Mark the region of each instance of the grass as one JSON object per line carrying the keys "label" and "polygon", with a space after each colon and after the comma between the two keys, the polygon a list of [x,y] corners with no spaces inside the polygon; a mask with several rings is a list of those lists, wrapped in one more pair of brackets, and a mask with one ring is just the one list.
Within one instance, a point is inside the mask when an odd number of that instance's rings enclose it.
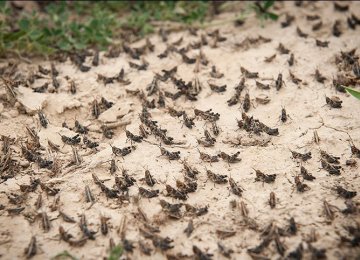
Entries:
{"label": "grass", "polygon": [[345,87],[347,88],[345,88],[347,92],[356,98],[360,100],[360,92],[351,88]]}
{"label": "grass", "polygon": [[123,249],[121,245],[118,245],[114,247],[111,251],[109,255],[108,260],[117,260],[121,257],[123,253]]}
{"label": "grass", "polygon": [[[46,56],[60,52],[70,52],[90,48],[105,49],[110,45],[120,42],[122,33],[129,30],[138,37],[143,37],[155,31],[152,21],[171,21],[186,24],[200,24],[205,21],[211,9],[211,2],[207,1],[133,1],[123,2],[107,1],[101,2],[75,1],[51,3],[45,6],[43,11],[28,13],[13,9],[10,2],[0,1],[0,56],[5,57],[10,55],[27,56],[42,55]],[[265,1],[258,5],[250,3],[260,19],[276,19],[275,14],[268,12],[274,1]]]}

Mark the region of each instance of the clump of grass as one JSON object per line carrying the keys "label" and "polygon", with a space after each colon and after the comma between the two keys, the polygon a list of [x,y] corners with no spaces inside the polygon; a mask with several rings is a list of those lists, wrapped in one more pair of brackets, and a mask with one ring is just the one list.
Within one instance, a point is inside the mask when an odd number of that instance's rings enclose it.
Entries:
{"label": "clump of grass", "polygon": [[255,12],[258,18],[262,21],[269,19],[273,20],[277,20],[278,19],[278,15],[270,11],[270,8],[274,5],[275,1],[273,0],[269,0],[267,1],[257,2],[255,3],[251,6],[252,8]]}
{"label": "clump of grass", "polygon": [[[121,32],[130,31],[138,37],[142,37],[155,31],[153,21],[171,21],[186,24],[202,23],[210,12],[211,2],[207,1],[160,1],[156,2],[146,1],[139,1],[117,2],[113,1],[95,2],[86,1],[80,2],[60,1],[46,5],[41,11],[29,13],[15,11],[9,2],[1,1],[0,6],[0,56],[5,57],[10,54],[24,55],[28,56],[37,55],[48,55],[61,52],[72,52],[89,48],[95,48],[102,50],[115,43],[121,41]],[[277,19],[277,15],[268,11],[275,1],[265,1],[261,3],[250,4],[260,19]]]}
{"label": "clump of grass", "polygon": [[351,88],[345,87],[347,88],[345,88],[347,92],[356,98],[360,100],[360,92]]}
{"label": "clump of grass", "polygon": [[108,260],[117,260],[121,257],[123,253],[123,249],[121,245],[118,245],[114,247],[111,251],[109,255]]}

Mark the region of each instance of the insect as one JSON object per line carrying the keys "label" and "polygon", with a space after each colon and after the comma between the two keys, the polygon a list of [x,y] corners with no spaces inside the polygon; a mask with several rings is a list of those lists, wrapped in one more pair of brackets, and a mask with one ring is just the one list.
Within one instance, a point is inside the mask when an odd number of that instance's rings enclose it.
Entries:
{"label": "insect", "polygon": [[147,70],[149,63],[147,62],[143,59],[142,62],[143,63],[139,65],[135,63],[131,62],[129,62],[129,66],[132,68],[134,68],[140,71],[141,70]]}
{"label": "insect", "polygon": [[201,152],[198,150],[200,155],[200,159],[205,162],[210,162],[210,163],[214,162],[218,162],[219,160],[217,155],[214,155],[214,156]]}
{"label": "insect", "polygon": [[339,196],[340,196],[346,199],[350,199],[356,196],[357,194],[357,192],[355,191],[349,191],[344,188],[340,186],[336,186],[335,189]]}
{"label": "insect", "polygon": [[321,157],[329,163],[337,164],[341,163],[339,161],[340,157],[338,157],[331,155],[326,152],[322,150],[320,150],[320,153]]}
{"label": "insect", "polygon": [[210,89],[214,92],[218,93],[225,92],[227,87],[227,85],[223,85],[219,86],[212,83],[209,83]]}
{"label": "insect", "polygon": [[221,152],[218,156],[222,158],[225,161],[229,163],[233,163],[240,162],[241,160],[241,159],[237,157],[239,156],[240,152],[239,151],[235,153],[236,154],[230,155],[226,154],[225,152]]}
{"label": "insect", "polygon": [[42,111],[39,110],[38,112],[38,116],[40,121],[41,126],[45,128],[47,128],[49,122],[48,121],[45,115]]}
{"label": "insect", "polygon": [[349,7],[349,5],[342,5],[336,2],[334,2],[334,8],[335,10],[340,12],[344,12],[348,11]]}
{"label": "insect", "polygon": [[203,119],[208,121],[211,122],[219,120],[220,116],[220,114],[218,113],[214,113],[211,109],[204,111],[198,109],[194,109],[194,112],[195,116],[199,116]]}
{"label": "insect", "polygon": [[281,54],[289,54],[290,52],[290,50],[286,48],[285,47],[281,42],[277,48],[277,49],[280,53]]}
{"label": "insect", "polygon": [[265,57],[264,61],[267,63],[269,63],[273,61],[276,57],[276,54],[271,55],[273,56]]}
{"label": "insect", "polygon": [[335,108],[341,108],[342,106],[342,102],[339,97],[336,96],[328,97],[325,96],[326,102],[330,107]]}
{"label": "insect", "polygon": [[91,240],[95,240],[95,236],[94,235],[98,232],[93,231],[88,229],[86,218],[84,214],[83,213],[80,217],[80,221],[79,225],[82,232],[83,232],[84,236]]}
{"label": "insect", "polygon": [[79,154],[76,148],[74,147],[70,147],[72,148],[73,158],[71,162],[70,161],[70,165],[76,164],[74,165],[80,165],[82,163],[82,159]]}
{"label": "insect", "polygon": [[351,144],[351,151],[352,155],[356,156],[356,157],[360,158],[360,149],[359,149],[353,144]]}
{"label": "insect", "polygon": [[312,21],[317,20],[321,18],[319,15],[307,15],[306,18],[308,21]]}
{"label": "insect", "polygon": [[211,127],[212,131],[215,136],[218,136],[220,132],[219,127],[217,125],[216,121],[212,121],[211,123]]}
{"label": "insect", "polygon": [[221,254],[226,257],[229,258],[231,258],[231,254],[234,253],[234,250],[230,248],[225,247],[222,243],[218,242],[218,248]]}
{"label": "insect", "polygon": [[60,209],[59,214],[65,222],[72,223],[76,223],[76,221],[71,217],[66,214],[62,211]]}
{"label": "insect", "polygon": [[324,209],[324,211],[327,218],[331,223],[332,219],[333,221],[335,217],[334,215],[334,211],[331,209],[335,207],[334,206],[329,204],[325,199],[323,203]]}
{"label": "insect", "polygon": [[312,30],[315,31],[319,31],[317,30],[321,29],[322,25],[323,25],[322,21],[320,21],[316,23],[312,26]]}
{"label": "insect", "polygon": [[25,254],[26,258],[30,258],[36,255],[37,252],[36,237],[34,236],[33,235],[28,246],[25,250]]}
{"label": "insect", "polygon": [[322,168],[326,170],[329,174],[334,175],[339,175],[342,173],[340,172],[341,166],[333,165],[327,162],[326,160],[322,159],[320,159]]}
{"label": "insect", "polygon": [[169,216],[173,218],[179,219],[181,218],[181,214],[180,209],[183,205],[182,203],[177,204],[173,204],[169,203],[164,200],[160,200],[160,204],[164,212]]}
{"label": "insect", "polygon": [[181,53],[182,59],[185,63],[189,64],[193,64],[197,61],[196,60],[195,58],[189,58],[185,53]]}
{"label": "insect", "polygon": [[317,178],[315,177],[310,173],[302,166],[300,168],[300,173],[305,180],[312,181]]}
{"label": "insect", "polygon": [[334,24],[332,28],[332,34],[336,37],[340,37],[340,36],[342,33],[341,29],[340,31],[340,27],[341,23],[340,20],[336,20],[334,23]]}
{"label": "insect", "polygon": [[85,135],[83,138],[83,142],[86,146],[87,147],[91,149],[95,148],[99,146],[99,143],[94,141],[92,141],[88,138]]}
{"label": "insect", "polygon": [[194,229],[193,221],[194,220],[190,219],[186,228],[185,227],[184,233],[188,236],[186,237],[190,237],[190,236],[192,233]]}
{"label": "insect", "polygon": [[311,153],[312,152],[309,152],[302,154],[298,152],[290,150],[292,154],[292,157],[295,159],[300,159],[305,162],[306,161],[312,158]]}
{"label": "insect", "polygon": [[308,37],[308,34],[304,33],[298,26],[296,30],[296,31],[299,37],[306,38]]}
{"label": "insect", "polygon": [[98,66],[99,64],[99,51],[97,50],[95,50],[92,62],[93,67],[94,66]]}
{"label": "insect", "polygon": [[230,177],[229,179],[230,189],[234,194],[241,197],[242,195],[243,190],[239,187],[235,181]]}
{"label": "insect", "polygon": [[284,28],[290,26],[291,24],[295,19],[295,17],[288,14],[286,14],[285,21],[281,22],[281,27]]}
{"label": "insect", "polygon": [[268,183],[270,183],[274,182],[276,178],[276,174],[265,174],[259,170],[254,169],[256,173],[256,176],[255,181],[260,181]]}
{"label": "insect", "polygon": [[149,170],[145,170],[145,177],[144,179],[147,185],[151,187],[153,187],[156,183],[156,179],[154,179],[154,178],[151,174]]}
{"label": "insect", "polygon": [[288,61],[289,66],[293,66],[295,59],[294,60],[294,55],[292,52]]}
{"label": "insect", "polygon": [[197,184],[195,180],[194,182],[192,179],[184,177],[185,181],[186,182],[179,181],[181,180],[176,180],[176,185],[178,189],[182,192],[187,194],[188,193],[195,192],[197,188]]}
{"label": "insect", "polygon": [[45,82],[47,83],[45,83],[41,86],[39,87],[33,88],[33,92],[40,93],[45,93],[48,88],[49,84],[50,83]]}
{"label": "insect", "polygon": [[74,237],[73,236],[65,231],[65,229],[61,226],[59,226],[59,229],[60,237],[63,241],[68,242],[69,242],[70,239]]}
{"label": "insect", "polygon": [[328,47],[329,41],[321,41],[317,39],[316,40],[316,46],[321,47]]}
{"label": "insect", "polygon": [[282,78],[282,74],[280,73],[279,73],[277,78],[275,82],[275,84],[276,90],[280,90],[284,82]]}
{"label": "insect", "polygon": [[110,218],[104,216],[100,216],[100,228],[101,232],[103,235],[107,235],[108,231],[108,226],[107,222]]}
{"label": "insect", "polygon": [[94,100],[92,104],[92,114],[97,120],[101,112],[100,111],[99,105],[97,101],[98,100]]}
{"label": "insect", "polygon": [[77,120],[75,120],[75,132],[78,133],[83,134],[87,134],[89,130],[88,128],[80,124],[81,123]]}
{"label": "insect", "polygon": [[269,204],[272,209],[276,207],[276,196],[274,192],[272,192],[270,193]]}
{"label": "insect", "polygon": [[162,156],[166,156],[169,160],[179,160],[180,158],[180,151],[172,152],[169,151],[162,147],[160,147],[161,154]]}
{"label": "insect", "polygon": [[356,204],[354,204],[352,200],[349,199],[345,201],[346,209],[342,210],[342,213],[345,214],[356,214],[358,210]]}
{"label": "insect", "polygon": [[140,143],[140,141],[141,143],[143,138],[142,136],[138,136],[131,133],[131,132],[127,130],[125,131],[126,133],[126,137],[132,141]]}
{"label": "insect", "polygon": [[110,108],[114,105],[114,102],[108,101],[103,97],[101,97],[101,103],[100,103],[102,107],[106,110]]}
{"label": "insect", "polygon": [[224,175],[216,174],[213,172],[209,170],[207,170],[207,175],[208,179],[209,179],[213,182],[217,184],[224,184],[228,182],[227,177],[227,175]]}
{"label": "insect", "polygon": [[202,252],[200,248],[199,248],[195,245],[193,245],[192,249],[195,255],[195,259],[207,260],[211,260],[213,255],[214,254],[206,253]]}
{"label": "insect", "polygon": [[204,145],[205,147],[209,147],[214,145],[216,141],[216,139],[211,136],[208,130],[204,129],[206,130],[204,130],[205,140],[198,139],[198,143]]}
{"label": "insect", "polygon": [[189,178],[195,180],[197,179],[197,175],[199,174],[199,171],[194,168],[192,168],[192,167],[188,165],[186,161],[183,161],[184,171],[185,169],[185,175]]}
{"label": "insect", "polygon": [[284,254],[286,250],[286,249],[282,242],[281,242],[278,234],[275,234],[274,239],[276,247],[276,248],[278,252],[281,256],[284,256]]}
{"label": "insect", "polygon": [[187,114],[185,113],[187,112],[183,112],[183,119],[184,123],[187,128],[192,129],[192,127],[196,124],[193,122],[195,118],[189,118]]}
{"label": "insect", "polygon": [[300,178],[299,176],[295,176],[294,181],[295,179],[295,184],[298,192],[304,192],[310,189],[308,185],[301,182]]}
{"label": "insect", "polygon": [[46,192],[47,195],[51,196],[55,196],[60,190],[61,189],[51,187],[42,182],[40,182],[40,186],[42,190]]}
{"label": "insect", "polygon": [[348,166],[356,166],[357,165],[357,161],[354,159],[350,159],[346,160],[346,163],[344,163]]}
{"label": "insect", "polygon": [[225,75],[222,73],[218,72],[215,66],[213,64],[210,74],[211,77],[216,78],[218,79],[223,77]]}
{"label": "insect", "polygon": [[265,84],[258,81],[254,81],[256,82],[256,85],[259,89],[266,90],[270,89],[270,85],[269,84]]}
{"label": "insect", "polygon": [[246,93],[244,99],[243,104],[243,108],[245,112],[248,112],[250,108],[250,98],[249,93]]}
{"label": "insect", "polygon": [[150,190],[140,187],[139,188],[139,193],[142,197],[149,198],[153,198],[158,196],[159,194],[159,190]]}
{"label": "insect", "polygon": [[47,212],[41,212],[43,213],[39,213],[39,215],[41,218],[42,227],[45,232],[48,232],[49,231],[51,227],[49,219],[47,214],[45,213]]}
{"label": "insect", "polygon": [[284,124],[287,120],[287,114],[285,108],[283,107],[281,111],[280,121],[281,120]]}
{"label": "insect", "polygon": [[292,82],[297,85],[302,82],[302,80],[298,78],[290,71],[289,70],[289,74]]}
{"label": "insect", "polygon": [[258,254],[262,253],[263,250],[268,247],[268,246],[271,242],[272,241],[271,237],[265,237],[261,243],[257,246],[256,247],[247,249],[248,253],[253,254],[255,257],[259,255]]}
{"label": "insect", "polygon": [[89,202],[87,203],[91,202],[92,205],[93,203],[94,205],[95,201],[94,197],[88,185],[86,185],[85,188],[85,196],[86,202]]}
{"label": "insect", "polygon": [[313,139],[316,144],[319,144],[320,140],[320,139],[316,130],[314,130],[313,133]]}
{"label": "insect", "polygon": [[134,150],[135,150],[135,146],[131,146],[122,148],[114,147],[116,146],[111,146],[113,154],[117,156],[121,156],[123,157],[129,154]]}
{"label": "insect", "polygon": [[183,200],[187,200],[187,195],[179,190],[178,190],[167,184],[166,185],[166,189],[168,196],[178,199]]}
{"label": "insect", "polygon": [[241,66],[240,68],[241,72],[244,76],[246,78],[258,78],[258,72],[251,72],[246,69],[245,68]]}
{"label": "insect", "polygon": [[322,75],[317,68],[315,72],[314,76],[315,74],[315,80],[316,78],[317,82],[322,83],[324,83],[325,79],[326,80],[328,79]]}
{"label": "insect", "polygon": [[45,68],[40,65],[38,65],[38,70],[41,74],[46,75],[48,75],[50,72],[51,71]]}
{"label": "insect", "polygon": [[146,88],[146,89],[148,92],[148,94],[146,95],[150,96],[157,92],[159,90],[158,83],[158,77],[156,76],[154,76],[152,81]]}

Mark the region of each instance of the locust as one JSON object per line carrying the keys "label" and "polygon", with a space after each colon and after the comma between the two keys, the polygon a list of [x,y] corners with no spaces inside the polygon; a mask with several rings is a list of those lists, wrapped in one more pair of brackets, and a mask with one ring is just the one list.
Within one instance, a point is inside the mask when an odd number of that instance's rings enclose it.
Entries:
{"label": "locust", "polygon": [[224,175],[216,174],[213,172],[209,170],[207,170],[207,175],[208,179],[209,179],[213,182],[217,184],[224,184],[228,182],[227,177],[227,175]]}
{"label": "locust", "polygon": [[169,160],[179,160],[180,158],[180,151],[172,152],[169,151],[162,147],[160,147],[161,154],[162,156],[166,156]]}
{"label": "locust", "polygon": [[300,168],[300,173],[305,180],[312,181],[317,178],[315,177],[310,173],[302,166]]}
{"label": "locust", "polygon": [[323,159],[320,159],[322,168],[326,170],[329,174],[334,175],[339,175],[341,174],[340,169],[343,167],[335,165],[329,163]]}
{"label": "locust", "polygon": [[241,197],[242,195],[243,190],[239,187],[235,181],[230,177],[229,180],[230,188],[231,192],[235,194],[236,195]]}
{"label": "locust", "polygon": [[269,204],[272,209],[276,207],[276,196],[274,192],[272,192],[270,193]]}
{"label": "locust", "polygon": [[276,174],[265,174],[259,170],[254,169],[256,173],[256,176],[255,181],[260,181],[268,183],[270,183],[274,182],[276,178]]}
{"label": "locust", "polygon": [[330,107],[335,108],[341,108],[342,106],[342,102],[339,97],[335,96],[330,97],[332,98],[329,97],[325,97],[326,101],[326,105],[327,103]]}
{"label": "locust", "polygon": [[239,156],[240,152],[239,151],[235,153],[236,154],[230,155],[226,154],[225,152],[221,152],[218,156],[222,158],[225,161],[229,163],[233,163],[240,162],[241,160],[241,159],[237,157]]}
{"label": "locust", "polygon": [[159,194],[159,190],[148,190],[144,188],[140,187],[139,188],[139,192],[140,196],[147,198],[153,198],[158,196]]}
{"label": "locust", "polygon": [[218,162],[219,160],[217,155],[212,156],[208,154],[201,152],[198,150],[200,155],[200,159],[205,162],[210,162],[210,163],[214,162]]}
{"label": "locust", "polygon": [[295,159],[300,159],[305,162],[306,161],[312,158],[311,153],[311,152],[304,153],[304,154],[294,151],[290,150],[292,154],[292,157]]}
{"label": "locust", "polygon": [[258,72],[251,72],[246,69],[243,67],[240,68],[240,69],[245,78],[258,78]]}

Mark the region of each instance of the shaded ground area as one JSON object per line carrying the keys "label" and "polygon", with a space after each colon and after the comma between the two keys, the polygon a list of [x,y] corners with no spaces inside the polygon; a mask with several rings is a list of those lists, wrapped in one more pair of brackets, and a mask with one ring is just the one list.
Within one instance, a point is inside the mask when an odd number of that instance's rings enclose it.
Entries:
{"label": "shaded ground area", "polygon": [[[73,54],[64,61],[38,61],[32,64],[2,64],[2,75],[0,132],[2,136],[0,200],[1,207],[0,224],[0,253],[5,260],[34,255],[34,259],[51,258],[65,251],[80,259],[99,259],[121,251],[124,258],[179,259],[262,259],[283,257],[288,259],[355,258],[359,255],[358,171],[360,140],[359,101],[345,92],[343,86],[359,87],[358,55],[359,27],[356,17],[360,17],[360,6],[357,2],[343,3],[335,8],[331,2],[304,3],[300,8],[289,2],[275,5],[280,17],[278,22],[270,22],[259,28],[257,19],[251,15],[239,28],[227,23],[202,30],[182,30],[161,36],[153,35],[147,39],[99,54],[98,65],[96,52]],[[230,18],[226,14],[218,16],[215,22],[220,24]],[[36,253],[29,247],[36,237]],[[348,16],[355,25],[349,29]]]}

